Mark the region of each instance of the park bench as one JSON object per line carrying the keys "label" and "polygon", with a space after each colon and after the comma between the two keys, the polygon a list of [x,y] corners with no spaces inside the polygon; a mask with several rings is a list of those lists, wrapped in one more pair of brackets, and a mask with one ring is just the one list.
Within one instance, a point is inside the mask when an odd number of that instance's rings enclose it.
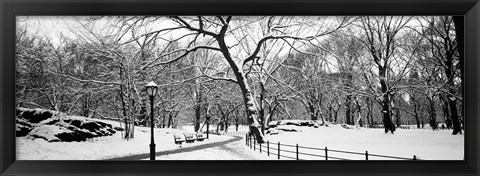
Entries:
{"label": "park bench", "polygon": [[174,140],[175,144],[183,144],[181,143],[185,141],[185,139],[183,137],[183,136],[176,134],[172,135],[174,136]]}
{"label": "park bench", "polygon": [[203,133],[202,133],[198,133],[197,132],[196,137],[198,141],[202,141],[207,138],[206,137]]}
{"label": "park bench", "polygon": [[193,143],[195,140],[194,135],[191,133],[184,133],[186,143]]}

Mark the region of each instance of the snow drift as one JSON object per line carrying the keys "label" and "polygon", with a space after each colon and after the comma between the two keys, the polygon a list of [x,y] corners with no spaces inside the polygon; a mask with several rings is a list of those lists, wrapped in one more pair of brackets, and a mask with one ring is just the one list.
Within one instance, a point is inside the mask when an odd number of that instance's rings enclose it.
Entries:
{"label": "snow drift", "polygon": [[60,142],[83,141],[87,140],[89,138],[104,136],[109,136],[117,132],[113,129],[111,124],[106,123],[80,116],[70,116],[58,111],[54,111],[37,108],[36,109],[18,108],[16,110],[16,137],[38,138],[43,139],[49,142]]}

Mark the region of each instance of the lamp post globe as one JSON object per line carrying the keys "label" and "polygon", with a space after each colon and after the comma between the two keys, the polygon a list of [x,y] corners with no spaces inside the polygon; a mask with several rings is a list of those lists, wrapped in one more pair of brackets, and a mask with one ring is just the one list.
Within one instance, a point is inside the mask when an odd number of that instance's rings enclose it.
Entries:
{"label": "lamp post globe", "polygon": [[155,96],[158,90],[158,85],[154,82],[153,81],[149,82],[146,86],[147,90],[147,94],[150,96]]}
{"label": "lamp post globe", "polygon": [[147,93],[150,99],[151,111],[151,125],[150,123],[151,129],[151,142],[149,146],[150,146],[150,160],[155,160],[155,146],[156,146],[154,142],[154,123],[153,121],[154,113],[153,107],[154,109],[154,98],[157,93],[158,89],[158,86],[152,81],[146,85]]}

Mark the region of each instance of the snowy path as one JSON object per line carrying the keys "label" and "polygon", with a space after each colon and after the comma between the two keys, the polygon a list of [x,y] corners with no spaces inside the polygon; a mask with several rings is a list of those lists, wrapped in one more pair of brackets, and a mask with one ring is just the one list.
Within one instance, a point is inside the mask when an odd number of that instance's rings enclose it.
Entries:
{"label": "snowy path", "polygon": [[[195,146],[191,147],[165,151],[159,152],[156,153],[156,160],[271,160],[276,158],[269,157],[261,154],[246,147],[244,140],[245,138],[241,136],[232,136],[233,138],[225,141],[217,142]],[[110,160],[149,160],[149,153],[144,153],[146,154],[141,154],[115,158],[109,159]]]}
{"label": "snowy path", "polygon": [[277,158],[269,157],[266,155],[258,153],[258,151],[254,151],[248,148],[245,144],[244,137],[234,137],[242,139],[242,140],[235,141],[227,143],[213,147],[187,152],[172,154],[165,155],[156,157],[157,160],[272,160]]}

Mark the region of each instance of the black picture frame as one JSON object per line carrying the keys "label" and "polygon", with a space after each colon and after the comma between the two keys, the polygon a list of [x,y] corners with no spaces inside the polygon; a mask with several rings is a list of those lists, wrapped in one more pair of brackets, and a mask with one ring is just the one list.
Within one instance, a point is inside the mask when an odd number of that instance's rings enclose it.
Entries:
{"label": "black picture frame", "polygon": [[[470,176],[479,175],[479,126],[479,105],[478,101],[479,61],[480,5],[477,0],[321,0],[170,0],[153,1],[149,0],[106,0],[102,1],[86,0],[0,0],[1,19],[0,26],[1,53],[0,64],[0,171],[1,176],[14,175],[198,175],[280,175],[418,175],[456,175]],[[153,161],[15,161],[15,154],[15,50],[15,19],[16,15],[457,15],[464,16],[465,22],[465,44],[464,105],[466,118],[465,137],[465,161],[459,161]]]}

